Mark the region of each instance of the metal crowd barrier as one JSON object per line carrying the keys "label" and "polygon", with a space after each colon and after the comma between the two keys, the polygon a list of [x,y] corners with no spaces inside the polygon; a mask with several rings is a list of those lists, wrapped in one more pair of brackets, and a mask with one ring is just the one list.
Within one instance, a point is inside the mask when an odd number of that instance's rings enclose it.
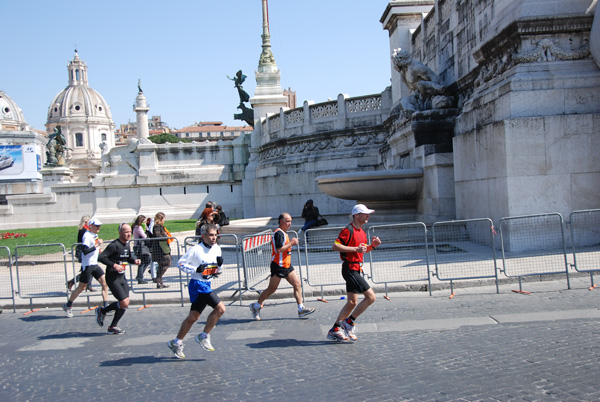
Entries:
{"label": "metal crowd barrier", "polygon": [[500,228],[504,274],[509,277],[518,277],[521,292],[521,278],[529,275],[566,274],[567,288],[570,289],[570,284],[565,242],[563,218],[557,213],[521,216],[500,219]]}
{"label": "metal crowd barrier", "polygon": [[65,284],[68,276],[66,254],[65,248],[63,244],[42,244],[38,245],[24,245],[15,247],[15,268],[17,288],[17,293],[21,299],[29,299],[32,308],[34,298],[62,297],[67,297],[67,290]]}
{"label": "metal crowd barrier", "polygon": [[242,240],[242,257],[244,276],[244,284],[243,288],[246,290],[262,290],[267,287],[265,283],[269,281],[270,273],[271,247],[272,232],[269,230],[254,235],[244,236]]}
{"label": "metal crowd barrier", "polygon": [[593,210],[584,210],[572,212],[570,216],[571,240],[574,264],[573,265],[574,269],[579,272],[588,272],[590,275],[591,285],[591,289],[596,287],[593,277],[594,273],[600,271],[600,208]]}
{"label": "metal crowd barrier", "polygon": [[[272,248],[271,244],[272,240],[273,232],[269,230],[252,235],[246,236],[242,239],[242,257],[244,277],[244,290],[251,290],[260,293],[267,288],[271,277],[270,270]],[[301,296],[304,300],[304,290],[302,266],[299,246],[292,249],[292,264],[301,282]],[[282,280],[277,289],[282,289],[291,288],[291,285],[286,280]],[[299,237],[295,231],[288,231],[287,233],[290,240]],[[240,295],[240,304],[241,302],[241,293]]]}
{"label": "metal crowd barrier", "polygon": [[[145,284],[138,284],[137,278],[138,269],[138,265],[129,264],[129,277],[130,289],[132,293],[142,294],[143,300],[143,305],[146,306],[146,294],[153,294],[179,293],[182,307],[184,303],[183,289],[184,285],[184,277],[181,271],[177,267],[177,263],[181,255],[179,241],[174,237],[164,237],[160,238],[140,239],[131,239],[127,245],[131,250],[135,249],[136,243],[144,242],[149,247],[152,261],[149,268],[158,270],[161,268],[156,266],[152,267],[152,263],[160,263],[163,258],[167,257],[169,260],[169,266],[164,274],[162,278],[164,284],[169,287],[163,288],[158,288],[156,283],[151,279]],[[168,245],[170,252],[167,256],[161,248],[161,242],[172,240]]]}
{"label": "metal crowd barrier", "polygon": [[[311,286],[320,287],[322,295],[324,286],[338,286],[345,285],[341,272],[341,268],[342,262],[340,258],[340,253],[332,250],[332,246],[339,233],[346,226],[340,226],[336,227],[321,227],[309,229],[303,234],[303,245],[304,257],[306,268],[306,282]],[[371,270],[363,266],[363,272],[368,272]]]}
{"label": "metal crowd barrier", "polygon": [[382,240],[382,244],[367,255],[371,266],[371,280],[377,284],[385,283],[386,295],[388,283],[427,281],[429,294],[431,295],[431,277],[429,266],[428,246],[426,225],[420,222],[414,223],[383,225],[371,226],[368,231],[368,236],[371,240],[375,235]]}
{"label": "metal crowd barrier", "polygon": [[0,249],[0,299],[8,299],[12,300],[13,312],[16,312],[15,296],[15,292],[13,279],[12,266],[12,259],[9,247],[1,246]]}
{"label": "metal crowd barrier", "polygon": [[453,281],[460,280],[491,278],[495,279],[497,293],[499,293],[498,274],[495,252],[494,241],[495,231],[493,223],[490,219],[471,219],[454,221],[436,222],[432,225],[433,241],[433,246],[435,265],[435,276],[441,281],[450,281],[452,296],[453,294]]}

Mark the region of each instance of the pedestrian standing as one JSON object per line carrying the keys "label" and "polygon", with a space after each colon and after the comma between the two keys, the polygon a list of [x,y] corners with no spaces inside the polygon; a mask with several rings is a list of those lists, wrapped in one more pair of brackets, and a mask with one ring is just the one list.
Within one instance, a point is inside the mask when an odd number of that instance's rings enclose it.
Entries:
{"label": "pedestrian standing", "polygon": [[73,316],[72,311],[72,304],[83,290],[87,287],[93,278],[96,278],[101,285],[102,289],[102,297],[105,305],[107,304],[108,296],[108,290],[107,283],[105,279],[104,271],[97,265],[99,250],[103,242],[99,237],[98,234],[102,224],[100,220],[96,218],[91,218],[88,222],[88,229],[84,234],[82,238],[82,271],[79,278],[79,285],[72,293],[67,303],[63,304],[62,308],[70,319]]}
{"label": "pedestrian standing", "polygon": [[136,278],[139,284],[147,284],[143,277],[145,270],[150,267],[152,260],[150,250],[147,242],[142,239],[147,239],[146,229],[147,231],[146,224],[147,218],[143,215],[139,215],[135,220],[132,226],[133,237],[135,241],[134,246],[134,254],[141,260],[141,264],[138,267]]}
{"label": "pedestrian standing", "polygon": [[220,247],[217,243],[217,227],[213,224],[205,224],[201,229],[201,241],[189,249],[178,261],[178,266],[181,271],[191,275],[188,287],[191,305],[188,316],[182,323],[176,338],[168,342],[167,345],[178,359],[186,358],[183,352],[183,339],[200,316],[207,305],[214,309],[207,317],[203,332],[195,337],[196,342],[206,351],[214,351],[210,338],[210,332],[215,326],[220,318],[225,312],[225,306],[212,289],[212,278],[217,276],[221,273],[223,261]]}
{"label": "pedestrian standing", "polygon": [[[332,247],[334,251],[340,252],[342,262],[342,275],[346,283],[346,289],[347,293],[346,302],[339,314],[333,326],[328,332],[327,339],[338,341],[357,341],[355,320],[376,300],[375,294],[361,274],[362,270],[364,254],[373,250],[382,243],[376,235],[372,239],[371,244],[367,244],[367,237],[363,227],[367,222],[370,216],[374,211],[361,204],[356,204],[352,210],[352,222],[340,232]],[[364,299],[358,304],[358,294],[364,294]]]}
{"label": "pedestrian standing", "polygon": [[108,329],[109,334],[123,335],[126,331],[118,327],[119,321],[123,316],[130,303],[129,294],[130,289],[125,277],[127,264],[134,264],[138,265],[142,262],[130,251],[128,242],[131,238],[132,233],[131,226],[123,222],[118,228],[119,234],[119,238],[111,242],[99,256],[99,261],[106,265],[107,270],[106,281],[113,295],[118,300],[105,307],[99,307],[95,309],[96,316],[96,320],[99,326],[103,326],[106,314],[111,311],[115,311],[114,317]]}
{"label": "pedestrian standing", "polygon": [[164,225],[166,220],[166,215],[162,212],[158,212],[155,216],[153,228],[153,237],[158,238],[169,238],[162,240],[155,240],[153,249],[152,260],[158,263],[158,269],[156,277],[157,288],[166,288],[170,286],[163,283],[163,276],[171,265],[171,255],[170,244],[173,240],[169,232]]}
{"label": "pedestrian standing", "polygon": [[313,313],[316,309],[305,307],[302,300],[301,283],[299,278],[291,264],[291,253],[292,247],[298,244],[298,239],[294,238],[290,240],[287,231],[290,227],[293,219],[289,213],[282,213],[279,217],[279,226],[273,234],[271,243],[272,251],[272,255],[270,267],[271,275],[267,289],[261,293],[257,302],[250,305],[250,309],[255,320],[261,320],[260,312],[266,299],[276,291],[282,278],[285,278],[293,287],[294,296],[296,300],[298,308],[298,317],[303,318]]}

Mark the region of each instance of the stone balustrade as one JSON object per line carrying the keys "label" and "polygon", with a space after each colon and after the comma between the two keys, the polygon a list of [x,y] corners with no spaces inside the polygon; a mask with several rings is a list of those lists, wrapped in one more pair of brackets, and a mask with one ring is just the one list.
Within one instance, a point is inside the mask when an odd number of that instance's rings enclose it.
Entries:
{"label": "stone balustrade", "polygon": [[386,120],[392,107],[391,90],[388,88],[380,94],[375,94],[351,98],[347,95],[343,94],[338,95],[337,100],[320,103],[315,103],[311,101],[305,101],[302,107],[288,110],[281,109],[279,113],[269,115],[261,121],[261,129],[263,136],[262,145],[280,139],[295,136],[306,136],[319,133],[379,125]]}

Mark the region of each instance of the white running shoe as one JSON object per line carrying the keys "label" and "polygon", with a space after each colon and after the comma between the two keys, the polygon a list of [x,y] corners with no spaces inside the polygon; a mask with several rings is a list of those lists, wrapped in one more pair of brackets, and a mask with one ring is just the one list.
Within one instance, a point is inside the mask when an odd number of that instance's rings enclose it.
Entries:
{"label": "white running shoe", "polygon": [[333,340],[339,342],[345,342],[349,340],[345,332],[341,327],[337,327],[336,331],[333,328],[329,330],[327,337],[328,339]]}
{"label": "white running shoe", "polygon": [[298,311],[298,316],[299,318],[303,318],[315,312],[315,308],[310,308],[304,307],[302,310]]}
{"label": "white running shoe", "polygon": [[65,312],[67,316],[67,317],[72,318],[73,316],[72,310],[69,306],[68,308],[66,303],[62,305],[62,308]]}
{"label": "white running shoe", "polygon": [[357,340],[357,336],[355,334],[356,330],[356,326],[354,322],[350,323],[348,323],[346,319],[341,321],[341,326],[344,330],[347,336],[350,340],[355,341]]}
{"label": "white running shoe", "polygon": [[179,344],[176,343],[175,340],[167,341],[167,345],[171,350],[175,356],[176,357],[180,359],[184,359],[185,357],[185,353],[184,355],[183,350],[184,346],[183,343]]}
{"label": "white running shoe", "polygon": [[250,306],[250,310],[252,311],[252,315],[253,319],[259,321],[261,320],[260,313],[261,308],[256,308],[254,305],[258,303],[251,303]]}
{"label": "white running shoe", "polygon": [[210,334],[207,335],[206,338],[202,337],[201,334],[200,334],[195,337],[196,342],[200,344],[200,345],[204,350],[212,352],[215,350],[210,341]]}

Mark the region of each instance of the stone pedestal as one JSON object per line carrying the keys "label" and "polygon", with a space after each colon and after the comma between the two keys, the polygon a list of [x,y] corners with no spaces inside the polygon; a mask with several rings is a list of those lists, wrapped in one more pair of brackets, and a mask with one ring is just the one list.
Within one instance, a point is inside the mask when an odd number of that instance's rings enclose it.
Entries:
{"label": "stone pedestal", "polygon": [[67,167],[45,167],[40,171],[43,176],[44,187],[50,187],[55,184],[59,184],[72,183],[74,174],[73,170],[72,170]]}

